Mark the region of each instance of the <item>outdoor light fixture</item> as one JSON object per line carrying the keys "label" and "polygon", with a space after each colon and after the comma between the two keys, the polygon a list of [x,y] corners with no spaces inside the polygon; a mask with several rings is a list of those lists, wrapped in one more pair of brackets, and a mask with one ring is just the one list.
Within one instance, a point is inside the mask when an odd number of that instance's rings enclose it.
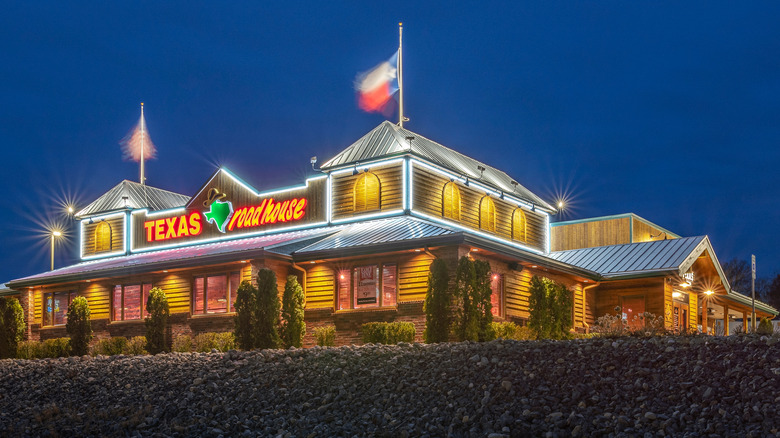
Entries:
{"label": "outdoor light fixture", "polygon": [[537,268],[539,266],[535,265],[530,266],[533,268]]}
{"label": "outdoor light fixture", "polygon": [[71,207],[70,204],[67,208],[67,210],[69,214],[73,214],[74,213],[74,209],[72,205]]}
{"label": "outdoor light fixture", "polygon": [[314,167],[317,161],[317,156],[314,156],[310,158],[310,162],[313,170],[315,170],[315,168]]}
{"label": "outdoor light fixture", "polygon": [[686,281],[683,282],[678,285],[684,288],[690,287],[692,285]]}
{"label": "outdoor light fixture", "polygon": [[416,138],[413,136],[406,136],[405,138],[409,143],[409,148],[411,151],[412,145],[412,141]]}
{"label": "outdoor light fixture", "polygon": [[503,200],[504,198],[504,192],[502,191],[501,190],[499,198]]}
{"label": "outdoor light fixture", "polygon": [[354,169],[352,173],[353,176],[357,175],[360,172],[357,169],[357,163],[354,167]]}
{"label": "outdoor light fixture", "polygon": [[675,298],[679,298],[683,295],[679,292],[675,291],[672,293],[672,297]]}
{"label": "outdoor light fixture", "polygon": [[54,252],[55,238],[60,237],[62,236],[62,232],[58,230],[53,230],[51,234],[51,267],[50,271],[54,269]]}
{"label": "outdoor light fixture", "polygon": [[564,203],[561,199],[558,203],[558,207],[559,209],[563,209],[564,207]]}
{"label": "outdoor light fixture", "polygon": [[467,186],[468,188],[469,184],[469,178],[467,175],[465,178],[465,186]]}
{"label": "outdoor light fixture", "polygon": [[704,292],[707,296],[708,294],[708,296],[713,294],[714,292],[712,290],[708,290]]}
{"label": "outdoor light fixture", "polygon": [[480,172],[480,177],[481,179],[485,170],[486,170],[484,166],[478,165],[477,168]]}
{"label": "outdoor light fixture", "polygon": [[535,204],[532,204],[531,209],[532,212],[535,212]]}

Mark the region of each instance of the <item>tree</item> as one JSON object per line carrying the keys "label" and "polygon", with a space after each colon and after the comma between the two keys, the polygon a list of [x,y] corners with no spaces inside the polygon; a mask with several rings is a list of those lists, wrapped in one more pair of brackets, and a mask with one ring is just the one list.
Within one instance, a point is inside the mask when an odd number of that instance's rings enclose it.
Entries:
{"label": "tree", "polygon": [[428,289],[426,295],[424,306],[424,310],[426,315],[426,326],[423,336],[426,343],[432,343],[447,342],[449,337],[450,328],[452,321],[451,307],[452,303],[452,294],[449,287],[449,273],[446,263],[443,259],[437,258],[431,263],[428,279]]}
{"label": "tree", "polygon": [[257,295],[255,327],[253,335],[254,341],[254,347],[262,349],[271,348],[277,348],[280,343],[280,339],[278,330],[280,319],[280,303],[276,276],[274,272],[267,268],[263,268],[258,272],[257,281]]}
{"label": "tree", "polygon": [[722,268],[727,279],[732,289],[743,294],[750,294],[752,277],[752,270],[751,266],[747,261],[735,258],[734,258],[722,264]]}
{"label": "tree", "polygon": [[780,274],[778,274],[771,282],[767,288],[763,296],[762,295],[763,300],[776,309],[780,310]]}
{"label": "tree", "polygon": [[24,315],[24,311],[17,298],[12,298],[0,297],[0,359],[5,358],[12,358],[16,357],[18,344],[23,338],[25,328]]}
{"label": "tree", "polygon": [[162,289],[155,287],[150,290],[146,304],[146,309],[149,314],[145,319],[146,335],[146,349],[150,354],[154,354],[171,351],[166,340],[166,334],[167,324],[170,314],[169,306],[166,295]]}
{"label": "tree", "polygon": [[251,282],[245,280],[239,286],[236,299],[234,306],[236,313],[234,317],[234,332],[236,343],[240,349],[247,350],[253,349],[255,344],[253,335],[254,331],[257,300],[257,288],[252,285]]}
{"label": "tree", "polygon": [[306,325],[304,321],[304,316],[305,296],[296,276],[290,274],[287,279],[283,295],[282,304],[282,321],[280,334],[283,346],[287,348],[292,346],[300,348],[303,344],[303,340],[306,330]]}
{"label": "tree", "polygon": [[566,338],[573,324],[572,315],[572,293],[563,285],[546,278],[535,276],[531,278],[529,305],[530,312],[529,321],[529,327],[534,330],[540,339],[562,339]]}
{"label": "tree", "polygon": [[487,261],[472,261],[466,255],[460,258],[456,273],[455,296],[457,301],[456,324],[455,333],[458,340],[486,341],[494,337],[492,326],[492,316],[490,266]]}
{"label": "tree", "polygon": [[474,260],[475,277],[474,282],[474,302],[477,310],[476,313],[478,320],[478,340],[482,342],[488,341],[495,338],[495,333],[492,327],[492,303],[491,298],[492,294],[491,279],[491,269],[490,265],[487,261],[479,260]]}
{"label": "tree", "polygon": [[67,316],[66,330],[70,338],[70,344],[71,354],[75,356],[87,355],[89,348],[89,344],[93,336],[90,318],[90,311],[87,299],[84,297],[76,297],[71,303],[68,309]]}

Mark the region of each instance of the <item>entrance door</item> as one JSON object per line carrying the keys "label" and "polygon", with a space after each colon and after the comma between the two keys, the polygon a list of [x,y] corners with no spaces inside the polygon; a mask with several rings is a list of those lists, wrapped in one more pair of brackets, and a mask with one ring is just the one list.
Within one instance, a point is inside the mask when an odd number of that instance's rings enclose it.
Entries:
{"label": "entrance door", "polygon": [[679,333],[688,331],[689,311],[689,305],[674,301],[673,313],[673,320],[672,325],[675,332]]}

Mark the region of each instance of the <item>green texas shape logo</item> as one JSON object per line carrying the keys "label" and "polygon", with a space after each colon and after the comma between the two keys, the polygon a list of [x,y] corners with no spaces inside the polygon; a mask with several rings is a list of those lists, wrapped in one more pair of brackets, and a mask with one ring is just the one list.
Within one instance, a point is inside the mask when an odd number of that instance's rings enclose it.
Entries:
{"label": "green texas shape logo", "polygon": [[213,188],[209,191],[207,200],[203,202],[204,207],[209,207],[209,211],[202,214],[205,216],[207,222],[213,223],[221,233],[225,233],[225,229],[233,214],[234,210],[231,202],[222,200],[226,197],[226,193],[221,193],[215,188]]}

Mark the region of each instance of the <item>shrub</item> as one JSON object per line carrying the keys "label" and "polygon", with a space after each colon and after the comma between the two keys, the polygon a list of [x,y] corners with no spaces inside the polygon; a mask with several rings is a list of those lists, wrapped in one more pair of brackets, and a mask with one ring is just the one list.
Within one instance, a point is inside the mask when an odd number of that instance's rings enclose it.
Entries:
{"label": "shrub", "polygon": [[492,339],[494,335],[490,332],[491,328],[492,316],[490,266],[488,262],[479,260],[475,261],[470,260],[467,256],[463,256],[459,261],[456,272],[455,293],[456,305],[455,332],[456,338],[460,341],[470,340],[475,341],[484,341]]}
{"label": "shrub", "polygon": [[733,333],[736,335],[739,335],[744,334],[744,328],[743,324],[736,324],[733,329]]}
{"label": "shrub", "polygon": [[243,281],[238,288],[236,299],[234,306],[236,313],[234,317],[234,333],[236,342],[239,348],[245,350],[251,350],[254,346],[254,340],[253,335],[254,327],[255,311],[257,299],[257,289],[248,281]]}
{"label": "shrub", "polygon": [[89,344],[93,336],[91,325],[89,304],[85,297],[76,297],[71,303],[68,309],[67,316],[66,330],[70,338],[71,353],[76,356],[80,356],[88,354],[89,350]]}
{"label": "shrub", "polygon": [[146,304],[146,308],[149,314],[145,319],[146,337],[146,350],[151,354],[155,354],[170,351],[166,338],[166,333],[167,325],[170,314],[168,301],[164,292],[161,288],[155,287],[150,290]]}
{"label": "shrub", "polygon": [[16,357],[20,359],[37,359],[43,357],[42,352],[42,343],[38,341],[23,341],[18,344]]}
{"label": "shrub", "polygon": [[61,338],[48,339],[42,342],[39,358],[57,358],[69,356],[71,339],[65,337]]}
{"label": "shrub", "polygon": [[657,316],[649,312],[640,313],[633,316],[634,320],[630,325],[627,320],[622,319],[622,314],[619,307],[614,308],[618,314],[614,315],[605,315],[598,318],[592,330],[595,333],[602,336],[611,338],[625,336],[637,336],[641,337],[660,336],[665,335],[669,333],[665,327],[663,317]]}
{"label": "shrub", "polygon": [[483,342],[495,339],[495,334],[492,330],[492,324],[493,320],[491,294],[492,296],[491,279],[491,268],[488,262],[480,260],[474,260],[475,275],[474,282],[474,302],[476,310],[478,333],[478,341]]}
{"label": "shrub", "polygon": [[303,344],[303,340],[306,330],[306,325],[304,321],[304,315],[305,297],[301,286],[295,275],[288,276],[283,295],[282,304],[282,311],[281,315],[282,319],[280,334],[283,346],[287,348],[292,346],[300,348]]}
{"label": "shrub", "polygon": [[147,339],[143,336],[136,336],[129,339],[125,345],[122,353],[126,355],[140,355],[149,354],[145,348],[147,344]]}
{"label": "shrub", "polygon": [[396,322],[392,323],[382,322],[370,322],[362,325],[362,340],[366,343],[391,344],[395,344],[399,342],[414,342],[415,329],[413,324],[408,322]]}
{"label": "shrub", "polygon": [[512,322],[493,322],[491,325],[496,338],[500,338],[510,340],[532,340],[537,338],[537,334],[528,327],[521,327]]}
{"label": "shrub", "polygon": [[331,325],[320,327],[314,329],[313,332],[318,346],[335,346],[335,335],[336,333],[335,326]]}
{"label": "shrub", "polygon": [[451,309],[452,301],[452,296],[449,286],[449,274],[446,263],[443,259],[435,258],[431,265],[428,280],[428,289],[426,295],[424,306],[424,310],[426,315],[426,326],[423,336],[426,343],[436,343],[448,341],[450,328],[452,321]]}
{"label": "shrub", "polygon": [[572,315],[572,293],[563,285],[546,278],[534,276],[531,281],[529,304],[530,311],[529,326],[537,334],[540,339],[566,339],[569,335],[569,331],[573,324]]}
{"label": "shrub", "polygon": [[269,269],[263,268],[258,272],[257,281],[257,292],[256,315],[254,335],[254,348],[266,349],[269,348],[278,348],[280,341],[278,330],[280,318],[280,303],[278,291],[277,280],[275,273]]}
{"label": "shrub", "polygon": [[121,354],[125,351],[128,342],[127,338],[119,336],[100,340],[92,347],[91,352],[92,356],[100,355],[111,356]]}
{"label": "shrub", "polygon": [[200,352],[210,352],[214,349],[222,352],[235,349],[235,338],[233,333],[229,332],[206,332],[208,333],[203,333],[196,336],[193,341],[195,351]]}
{"label": "shrub", "polygon": [[17,298],[10,298],[0,297],[0,359],[17,357],[17,353],[18,345],[22,340],[26,326],[24,320],[24,311]]}
{"label": "shrub", "polygon": [[183,353],[189,352],[193,352],[193,340],[191,336],[187,335],[182,335],[173,339],[172,351]]}
{"label": "shrub", "polygon": [[756,332],[760,335],[766,335],[768,336],[773,334],[774,328],[772,322],[767,318],[762,318],[759,323]]}

